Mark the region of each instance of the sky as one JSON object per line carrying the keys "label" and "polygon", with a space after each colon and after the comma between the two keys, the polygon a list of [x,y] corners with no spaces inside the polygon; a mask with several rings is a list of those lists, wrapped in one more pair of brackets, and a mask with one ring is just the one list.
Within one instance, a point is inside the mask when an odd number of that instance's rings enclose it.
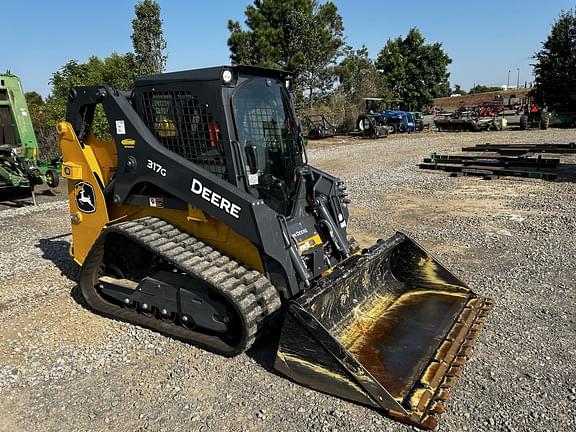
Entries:
{"label": "sky", "polygon": [[[531,63],[533,54],[540,49],[560,11],[576,7],[576,0],[494,0],[474,1],[452,0],[372,1],[334,0],[344,22],[346,42],[355,48],[368,47],[371,57],[375,58],[388,39],[406,35],[410,27],[417,27],[429,43],[440,42],[453,61],[449,68],[451,85],[459,84],[466,90],[475,84],[494,85],[516,84],[519,76],[520,85],[533,80]],[[62,0],[17,2],[1,0],[2,8],[0,71],[9,70],[21,78],[25,91],[36,91],[45,97],[51,92],[49,81],[52,74],[72,58],[82,63],[91,55],[105,57],[113,52],[123,53],[132,50],[130,35],[136,0],[100,0],[96,1]],[[168,48],[167,72],[229,63],[227,20],[245,21],[244,10],[253,0],[184,1],[180,0],[159,0],[164,33]]]}

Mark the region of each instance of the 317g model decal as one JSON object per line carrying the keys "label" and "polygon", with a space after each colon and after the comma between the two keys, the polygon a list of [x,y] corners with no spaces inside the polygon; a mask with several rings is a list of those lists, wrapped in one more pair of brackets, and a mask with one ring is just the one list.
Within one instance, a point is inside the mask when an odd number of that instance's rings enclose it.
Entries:
{"label": "317g model decal", "polygon": [[147,168],[148,168],[161,175],[165,177],[167,173],[166,169],[160,164],[151,160],[147,160]]}

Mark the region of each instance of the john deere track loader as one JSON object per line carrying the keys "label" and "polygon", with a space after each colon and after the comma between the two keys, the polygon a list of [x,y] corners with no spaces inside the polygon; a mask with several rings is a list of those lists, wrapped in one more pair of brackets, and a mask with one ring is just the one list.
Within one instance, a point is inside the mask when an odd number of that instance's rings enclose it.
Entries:
{"label": "john deere track loader", "polygon": [[[304,385],[379,409],[395,419],[432,430],[476,336],[492,302],[477,295],[406,235],[399,233],[360,252],[347,233],[348,205],[343,181],[309,165],[288,89],[292,80],[287,72],[250,67],[221,67],[141,77],[130,94],[103,86],[73,88],[70,93],[66,121],[59,124],[60,143],[64,159],[62,174],[67,178],[73,239],[70,252],[81,268],[80,289],[88,305],[102,315],[147,327],[227,356],[242,353],[269,330],[282,326],[275,366],[282,373]],[[112,131],[111,141],[98,141],[90,130],[96,105],[102,104]]]}

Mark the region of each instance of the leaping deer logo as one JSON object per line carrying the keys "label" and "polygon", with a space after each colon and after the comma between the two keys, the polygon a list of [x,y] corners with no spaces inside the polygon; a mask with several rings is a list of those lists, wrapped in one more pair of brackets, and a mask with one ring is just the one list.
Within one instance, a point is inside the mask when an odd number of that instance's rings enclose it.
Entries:
{"label": "leaping deer logo", "polygon": [[75,185],[76,197],[76,203],[79,210],[85,213],[91,213],[96,210],[94,192],[93,187],[88,183],[84,182],[80,182]]}

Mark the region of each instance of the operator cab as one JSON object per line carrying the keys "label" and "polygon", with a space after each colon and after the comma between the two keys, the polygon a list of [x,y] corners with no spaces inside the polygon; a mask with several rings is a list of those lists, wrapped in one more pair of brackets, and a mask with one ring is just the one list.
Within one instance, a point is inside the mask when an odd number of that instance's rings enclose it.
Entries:
{"label": "operator cab", "polygon": [[135,106],[146,125],[163,146],[230,183],[263,200],[269,207],[286,216],[290,215],[297,182],[297,170],[303,166],[303,143],[289,93],[291,78],[289,72],[246,66],[223,66],[211,68],[141,77],[137,80],[134,94]]}

